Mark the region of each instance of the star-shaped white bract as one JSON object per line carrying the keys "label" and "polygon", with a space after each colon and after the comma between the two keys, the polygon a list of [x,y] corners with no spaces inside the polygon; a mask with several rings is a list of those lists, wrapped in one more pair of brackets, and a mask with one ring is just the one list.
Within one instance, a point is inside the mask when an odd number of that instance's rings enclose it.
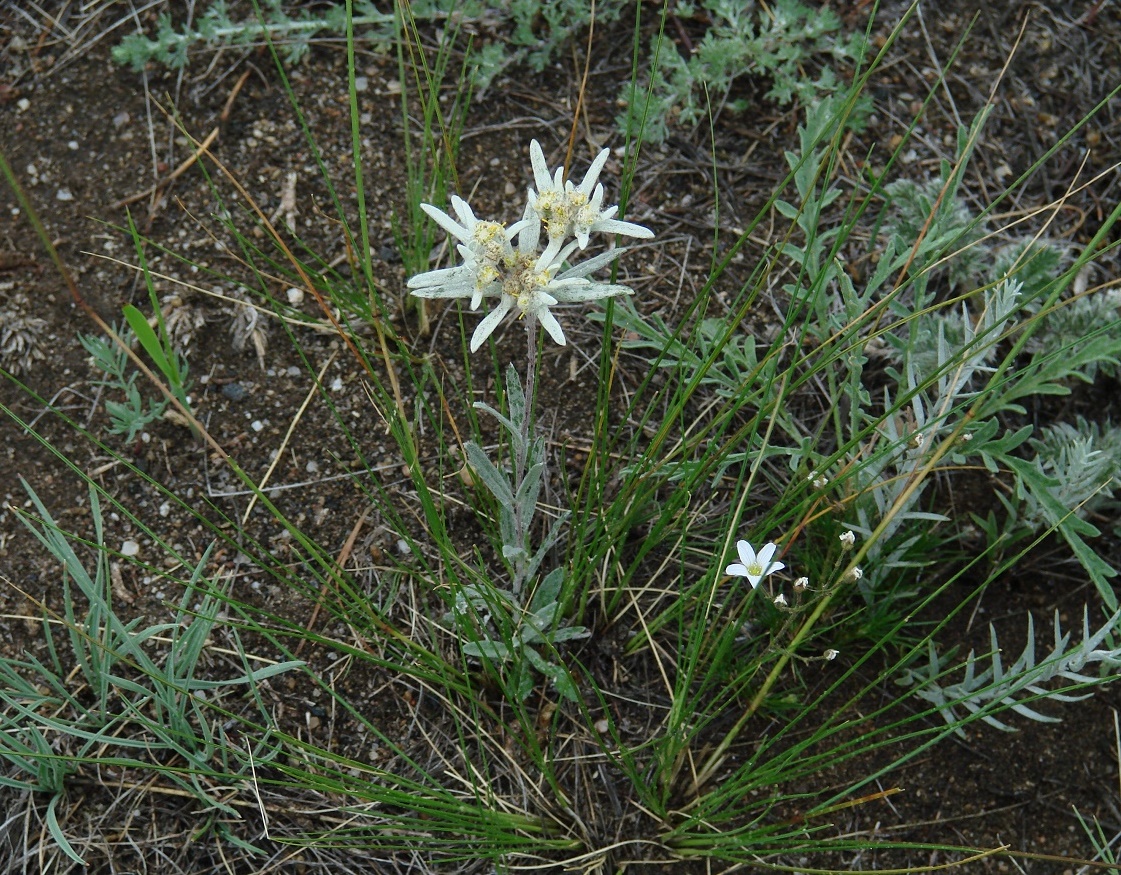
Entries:
{"label": "star-shaped white bract", "polygon": [[778,546],[772,542],[767,542],[762,546],[757,555],[749,542],[740,539],[737,543],[737,550],[740,562],[728,565],[725,573],[734,576],[746,577],[753,589],[757,587],[765,576],[785,568],[785,564],[771,560]]}
{"label": "star-shaped white bract", "polygon": [[550,308],[558,304],[575,303],[634,293],[629,287],[591,281],[586,276],[607,264],[625,250],[615,249],[564,270],[558,270],[576,247],[576,243],[570,243],[557,253],[551,254],[548,249],[540,256],[536,255],[539,239],[539,226],[519,223],[517,248],[512,258],[504,266],[500,301],[475,329],[470,344],[471,353],[477,351],[508,313],[516,308],[519,316],[531,315],[540,322],[552,339],[561,346],[566,344],[565,334]]}
{"label": "star-shaped white bract", "polygon": [[512,239],[523,223],[518,223],[508,229],[499,223],[478,220],[469,205],[459,197],[453,195],[450,200],[453,209],[460,221],[456,221],[443,211],[429,204],[421,204],[421,208],[439,225],[455,238],[461,241],[457,248],[464,261],[463,265],[421,273],[409,279],[408,286],[417,297],[427,298],[471,297],[471,310],[477,310],[483,297],[500,291],[501,276],[500,265],[513,256]]}
{"label": "star-shaped white bract", "polygon": [[442,228],[463,242],[457,247],[465,263],[456,267],[433,270],[412,277],[407,283],[413,295],[423,298],[471,298],[471,309],[476,309],[485,297],[498,297],[499,301],[474,330],[470,346],[471,353],[477,351],[508,313],[516,309],[519,316],[532,315],[559,345],[567,344],[563,331],[550,308],[558,304],[584,302],[634,292],[626,286],[594,282],[587,278],[589,274],[605,266],[626,250],[619,247],[561,271],[565,261],[578,246],[574,241],[559,249],[548,248],[539,255],[540,223],[521,221],[507,229],[496,223],[477,220],[467,203],[453,196],[452,207],[462,224],[456,222],[444,212],[428,204],[421,206]]}
{"label": "star-shaped white bract", "polygon": [[642,239],[652,239],[653,232],[642,226],[613,218],[618,211],[618,205],[601,208],[604,192],[602,185],[597,184],[597,179],[607,160],[610,150],[604,148],[593,162],[579,186],[563,179],[563,168],[557,168],[551,177],[540,144],[534,139],[530,145],[530,155],[537,191],[529,190],[525,220],[543,224],[549,240],[546,253],[559,252],[567,236],[575,237],[580,249],[587,248],[591,232],[617,234]]}
{"label": "star-shaped white bract", "polygon": [[[540,144],[533,140],[530,150],[537,193],[531,189],[522,220],[507,228],[501,224],[477,219],[471,207],[459,197],[450,197],[451,214],[429,204],[420,205],[427,215],[457,241],[463,264],[424,272],[409,278],[407,286],[419,298],[470,298],[470,309],[478,309],[485,297],[499,299],[473,332],[469,350],[476,351],[512,310],[532,326],[539,321],[554,341],[564,346],[566,337],[551,308],[559,304],[585,302],[634,292],[629,287],[590,280],[589,275],[617,258],[625,249],[612,249],[576,265],[564,266],[574,251],[587,247],[590,233],[598,231],[646,239],[654,236],[648,228],[614,219],[618,206],[602,209],[603,187],[596,182],[610,152],[605,149],[597,156],[579,186],[564,180],[562,168],[550,176]],[[544,229],[548,241],[543,252],[537,252]]]}

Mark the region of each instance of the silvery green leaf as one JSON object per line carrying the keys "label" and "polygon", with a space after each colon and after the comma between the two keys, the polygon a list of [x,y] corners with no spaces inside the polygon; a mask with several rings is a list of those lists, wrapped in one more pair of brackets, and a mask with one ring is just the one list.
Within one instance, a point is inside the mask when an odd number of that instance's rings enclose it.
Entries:
{"label": "silvery green leaf", "polygon": [[524,663],[518,663],[517,672],[514,691],[518,701],[524,701],[532,693],[533,687],[533,678],[530,672],[526,668]]}
{"label": "silvery green leaf", "polygon": [[485,402],[477,401],[472,405],[475,409],[483,411],[491,415],[502,424],[510,434],[516,446],[520,445],[521,437],[519,430],[511,419],[503,415]]}
{"label": "silvery green leaf", "polygon": [[233,678],[218,680],[206,680],[194,678],[185,678],[178,681],[185,689],[194,690],[219,689],[229,685],[234,685],[255,683],[296,668],[304,667],[307,662],[300,660],[292,660],[274,664],[255,670],[249,674],[243,674]]}
{"label": "silvery green leaf", "polygon": [[489,459],[478,445],[473,442],[466,442],[465,449],[469,463],[492,494],[502,505],[512,511],[514,507],[514,496],[507,479]]}
{"label": "silvery green leaf", "polygon": [[782,200],[776,200],[774,204],[775,209],[784,217],[791,220],[796,220],[800,214],[800,210],[792,204]]}
{"label": "silvery green leaf", "polygon": [[564,577],[564,569],[559,567],[554,569],[542,579],[533,595],[530,610],[535,612],[548,605],[555,604],[558,600]]}
{"label": "silvery green leaf", "polygon": [[[571,516],[570,512],[565,511],[554,521],[543,538],[537,550],[526,569],[525,574],[527,579],[533,578],[548,552],[557,543],[566,524]],[[560,574],[563,578],[563,570],[558,568],[548,575]]]}
{"label": "silvery green leaf", "polygon": [[546,643],[548,639],[544,634],[531,623],[527,623],[519,629],[518,636],[521,642],[526,645]]}
{"label": "silvery green leaf", "polygon": [[550,639],[555,643],[563,641],[589,637],[591,632],[582,626],[574,626],[557,629],[553,632]]}
{"label": "silvery green leaf", "polygon": [[544,467],[543,463],[538,463],[533,465],[526,471],[522,482],[519,486],[517,494],[514,499],[515,505],[519,510],[523,524],[528,525],[536,511],[538,498],[542,484]]}
{"label": "silvery green leaf", "polygon": [[1112,680],[1115,676],[1092,676],[1078,673],[1090,661],[1113,666],[1121,655],[1121,648],[1111,651],[1091,649],[1106,636],[1117,632],[1116,626],[1121,617],[1121,609],[1114,613],[1097,632],[1091,634],[1087,607],[1084,611],[1083,640],[1073,653],[1067,653],[1071,635],[1061,633],[1057,611],[1055,617],[1054,648],[1043,662],[1037,662],[1034,643],[1034,622],[1029,614],[1027,643],[1020,655],[1011,666],[1003,667],[994,627],[990,626],[991,667],[980,673],[976,671],[977,659],[972,651],[966,659],[964,677],[959,683],[942,686],[937,683],[941,663],[930,643],[931,658],[929,668],[909,670],[907,681],[920,683],[915,695],[934,704],[951,726],[963,721],[955,710],[959,707],[1004,731],[1013,729],[994,717],[991,712],[1002,707],[1037,721],[1054,722],[1056,718],[1040,713],[1019,699],[1029,697],[1067,702],[1082,700],[1090,695],[1048,689],[1043,684],[1057,678],[1079,685],[1096,685]]}
{"label": "silvery green leaf", "polygon": [[516,528],[512,509],[504,506],[499,508],[499,518],[501,542],[505,545],[516,547],[521,547],[522,545],[518,543],[519,538]]}
{"label": "silvery green leaf", "polygon": [[528,624],[539,630],[544,631],[549,629],[553,624],[557,616],[560,606],[557,601],[553,601],[543,605],[538,609],[530,613],[527,617]]}
{"label": "silvery green leaf", "polygon": [[521,384],[520,378],[514,366],[509,365],[506,374],[507,401],[510,412],[510,419],[514,425],[520,427],[525,417],[525,396]]}
{"label": "silvery green leaf", "polygon": [[525,647],[524,654],[527,660],[536,670],[549,677],[552,677],[556,669],[552,664],[547,661],[532,647]]}
{"label": "silvery green leaf", "polygon": [[627,251],[627,247],[617,247],[592,257],[563,271],[558,278],[564,279],[585,277],[613,261]]}
{"label": "silvery green leaf", "polygon": [[470,656],[489,659],[495,661],[508,661],[511,657],[511,652],[505,643],[487,639],[481,641],[464,643],[462,647],[464,653]]}
{"label": "silvery green leaf", "polygon": [[552,678],[555,687],[558,693],[570,701],[575,702],[579,702],[579,697],[577,688],[569,672],[561,668]]}

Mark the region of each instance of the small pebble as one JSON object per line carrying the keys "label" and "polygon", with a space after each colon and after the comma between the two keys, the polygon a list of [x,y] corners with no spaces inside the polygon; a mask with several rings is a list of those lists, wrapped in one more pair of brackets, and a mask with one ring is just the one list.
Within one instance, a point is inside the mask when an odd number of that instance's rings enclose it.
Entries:
{"label": "small pebble", "polygon": [[243,400],[248,396],[248,392],[242,384],[235,382],[231,382],[222,386],[221,391],[224,396],[228,399],[235,402],[239,402]]}
{"label": "small pebble", "polygon": [[287,289],[286,296],[290,305],[295,306],[302,304],[305,294],[303,290],[295,287]]}
{"label": "small pebble", "polygon": [[255,420],[251,423],[251,427],[255,432],[259,432],[263,430],[265,426],[261,420]]}
{"label": "small pebble", "polygon": [[355,79],[355,90],[358,92],[363,92],[367,90],[369,85],[368,77],[364,76],[357,76]]}
{"label": "small pebble", "polygon": [[121,555],[127,557],[133,557],[139,554],[140,546],[136,541],[130,539],[123,542],[120,549]]}
{"label": "small pebble", "polygon": [[336,376],[329,386],[332,391],[339,391],[343,389],[343,382],[341,377]]}
{"label": "small pebble", "polygon": [[302,372],[300,367],[294,365],[288,367],[286,372],[287,376],[295,378],[300,376]]}
{"label": "small pebble", "polygon": [[72,140],[67,143],[68,148],[72,151],[77,151],[80,146],[79,142],[75,140]]}
{"label": "small pebble", "polygon": [[20,99],[17,103],[17,109],[20,113],[25,112],[30,108],[30,103],[29,99],[25,97]]}
{"label": "small pebble", "polygon": [[56,199],[60,201],[71,201],[75,198],[68,188],[62,188],[57,191],[56,195]]}
{"label": "small pebble", "polygon": [[408,555],[411,551],[408,542],[404,539],[398,539],[396,546],[399,552],[403,555]]}
{"label": "small pebble", "polygon": [[307,462],[305,467],[308,474],[316,474],[319,470],[319,465],[316,461],[312,460]]}

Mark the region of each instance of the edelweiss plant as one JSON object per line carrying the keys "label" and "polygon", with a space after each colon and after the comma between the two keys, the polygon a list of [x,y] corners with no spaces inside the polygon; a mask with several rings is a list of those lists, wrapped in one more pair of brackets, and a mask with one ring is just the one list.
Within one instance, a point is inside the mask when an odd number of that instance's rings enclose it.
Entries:
{"label": "edelweiss plant", "polygon": [[538,355],[538,322],[558,345],[566,345],[566,336],[551,307],[634,293],[628,286],[594,281],[588,277],[627,250],[614,248],[574,265],[567,262],[575,252],[586,249],[594,232],[650,239],[654,234],[643,226],[615,219],[619,206],[603,207],[604,187],[597,180],[610,154],[606,148],[599,153],[578,186],[565,179],[563,167],[551,173],[536,139],[529,146],[536,191],[530,187],[522,219],[509,226],[477,218],[469,203],[454,195],[450,200],[455,218],[432,204],[421,204],[422,210],[457,241],[462,264],[416,274],[407,283],[413,295],[422,298],[466,298],[471,310],[478,310],[485,300],[497,301],[473,332],[469,351],[476,352],[511,311],[525,319],[528,347],[524,391],[512,366],[507,373],[508,417],[480,401],[474,406],[493,415],[508,433],[514,464],[511,480],[474,441],[464,445],[468,464],[498,503],[502,559],[508,564],[511,582],[508,590],[492,583],[462,587],[447,618],[456,628],[467,656],[508,664],[510,671],[501,671],[506,689],[520,701],[532,691],[530,667],[548,676],[562,694],[575,699],[577,690],[566,672],[548,659],[557,642],[587,635],[582,627],[559,629],[562,568],[538,575],[547,552],[558,541],[570,515],[565,511],[555,520],[536,550],[529,544],[529,532],[546,471],[544,441],[531,437]]}

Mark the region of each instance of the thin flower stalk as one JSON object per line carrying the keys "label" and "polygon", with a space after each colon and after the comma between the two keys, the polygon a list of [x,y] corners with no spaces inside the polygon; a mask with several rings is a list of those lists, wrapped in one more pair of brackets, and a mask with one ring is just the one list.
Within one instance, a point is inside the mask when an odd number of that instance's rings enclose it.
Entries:
{"label": "thin flower stalk", "polygon": [[[738,737],[750,719],[759,709],[799,648],[831,606],[833,599],[839,594],[846,591],[845,587],[834,586],[827,589],[798,629],[787,646],[783,648],[770,672],[740,717],[719,743],[697,771],[693,786],[702,787],[721,765],[728,750]],[[969,421],[966,416],[929,456],[922,468],[914,472],[910,481],[871,533],[851,555],[851,559],[842,576],[850,576],[852,570],[857,568],[871,547],[891,524],[895,516],[909,506],[910,496],[935,468],[943,456],[955,447],[959,435]]]}

